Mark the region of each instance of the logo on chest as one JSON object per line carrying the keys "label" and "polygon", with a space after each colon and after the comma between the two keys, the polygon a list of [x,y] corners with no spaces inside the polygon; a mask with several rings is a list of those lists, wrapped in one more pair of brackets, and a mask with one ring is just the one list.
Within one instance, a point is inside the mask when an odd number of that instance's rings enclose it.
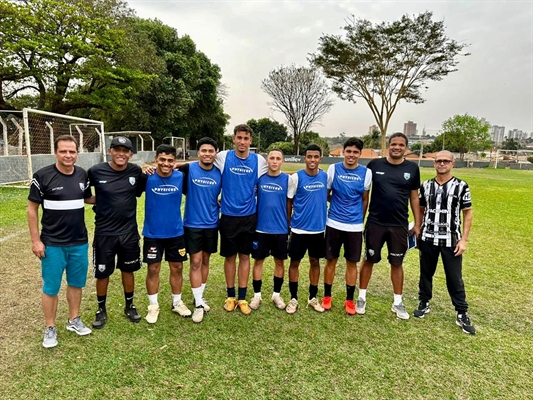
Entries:
{"label": "logo on chest", "polygon": [[229,169],[231,173],[238,175],[248,175],[252,173],[253,173],[253,169],[247,166],[237,166],[233,167],[230,167]]}

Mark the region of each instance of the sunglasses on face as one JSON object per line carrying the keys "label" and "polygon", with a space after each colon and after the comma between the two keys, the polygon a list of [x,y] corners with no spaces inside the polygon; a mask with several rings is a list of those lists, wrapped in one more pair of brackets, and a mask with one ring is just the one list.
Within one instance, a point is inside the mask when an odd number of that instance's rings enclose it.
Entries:
{"label": "sunglasses on face", "polygon": [[435,160],[435,164],[442,164],[447,165],[453,162],[451,161],[453,160],[442,159],[438,159],[440,160]]}

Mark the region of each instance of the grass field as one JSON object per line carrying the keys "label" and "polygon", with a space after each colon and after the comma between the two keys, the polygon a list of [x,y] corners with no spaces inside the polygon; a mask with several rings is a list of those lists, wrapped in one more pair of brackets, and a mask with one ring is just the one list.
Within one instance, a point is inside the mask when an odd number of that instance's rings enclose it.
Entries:
{"label": "grass field", "polygon": [[[268,302],[272,289],[272,261],[265,264],[262,308],[247,317],[237,312],[229,314],[222,309],[225,293],[222,258],[214,255],[206,296],[213,309],[200,325],[171,313],[168,271],[164,268],[160,297],[162,309],[158,323],[150,327],[145,321],[133,325],[122,315],[123,299],[119,275],[112,276],[108,301],[109,320],[105,328],[81,338],[64,328],[67,316],[64,288],[60,295],[58,318],[59,345],[52,349],[42,349],[43,319],[40,304],[40,264],[32,254],[25,214],[27,190],[0,187],[0,298],[3,309],[0,315],[0,399],[79,398],[184,399],[532,399],[531,381],[533,377],[532,328],[533,281],[531,275],[533,252],[532,204],[533,174],[526,171],[458,169],[455,174],[470,184],[474,205],[474,223],[464,261],[464,273],[471,318],[478,331],[476,336],[465,335],[455,324],[455,314],[446,291],[442,267],[435,277],[432,310],[424,319],[398,320],[390,310],[392,295],[388,266],[383,262],[375,266],[369,289],[367,315],[349,317],[344,312],[344,261],[339,262],[333,290],[333,310],[322,315],[303,307],[292,317],[276,309]],[[410,312],[417,306],[418,259],[415,251],[406,256],[404,301]],[[93,319],[96,303],[94,279],[89,277],[82,304],[82,316],[88,326]],[[136,305],[144,316],[147,305],[144,268],[136,274]],[[300,300],[307,296],[307,263],[301,263]],[[184,300],[191,305],[192,296],[187,277],[184,284]],[[86,219],[92,240],[93,213],[87,206]],[[433,176],[433,170],[423,169],[423,179]],[[281,293],[288,301],[288,287],[286,282]],[[138,220],[142,221],[142,199]]]}

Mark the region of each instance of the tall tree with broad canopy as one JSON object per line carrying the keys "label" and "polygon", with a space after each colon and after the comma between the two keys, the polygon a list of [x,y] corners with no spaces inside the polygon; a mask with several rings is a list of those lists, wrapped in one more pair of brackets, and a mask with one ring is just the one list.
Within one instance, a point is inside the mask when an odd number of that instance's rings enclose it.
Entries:
{"label": "tall tree with broad canopy", "polygon": [[323,116],[331,109],[333,102],[329,97],[330,91],[326,81],[316,69],[292,65],[290,66],[282,66],[269,72],[268,78],[264,79],[261,86],[262,90],[270,96],[273,100],[270,105],[274,111],[279,111],[284,115],[293,137],[295,154],[299,154],[299,142],[301,133],[309,130],[311,126],[320,121]]}
{"label": "tall tree with broad canopy", "polygon": [[381,132],[382,152],[386,150],[386,136],[390,120],[401,100],[418,104],[425,101],[422,95],[428,81],[439,81],[452,72],[457,71],[458,56],[468,56],[461,51],[468,46],[446,37],[444,21],[432,21],[432,12],[426,12],[412,17],[405,15],[398,21],[373,24],[369,20],[356,19],[353,15],[344,27],[345,35],[324,35],[320,37],[318,51],[310,56],[309,60],[313,66],[322,69],[326,77],[333,82],[332,89],[341,98],[355,103],[357,98],[362,98],[369,107]]}
{"label": "tall tree with broad canopy", "polygon": [[20,94],[35,96],[38,108],[60,113],[66,113],[72,110],[92,107],[111,108],[121,103],[125,92],[130,90],[133,83],[151,78],[134,66],[125,67],[116,62],[116,57],[122,53],[124,48],[124,35],[119,24],[133,13],[122,0],[34,0],[18,1],[0,0],[0,13],[2,17],[0,40],[0,108],[13,108],[9,101]]}
{"label": "tall tree with broad canopy", "polygon": [[480,151],[490,148],[492,144],[489,132],[490,127],[485,121],[467,114],[462,115],[456,115],[443,122],[442,127],[442,134],[437,137],[430,148],[425,152],[432,151],[447,150],[460,153],[460,160],[463,160],[465,153]]}
{"label": "tall tree with broad canopy", "polygon": [[277,142],[286,141],[288,137],[287,127],[284,125],[274,120],[267,118],[262,118],[258,120],[252,119],[247,121],[247,125],[253,130],[253,146],[257,147],[258,151],[262,152],[268,148],[272,143]]}

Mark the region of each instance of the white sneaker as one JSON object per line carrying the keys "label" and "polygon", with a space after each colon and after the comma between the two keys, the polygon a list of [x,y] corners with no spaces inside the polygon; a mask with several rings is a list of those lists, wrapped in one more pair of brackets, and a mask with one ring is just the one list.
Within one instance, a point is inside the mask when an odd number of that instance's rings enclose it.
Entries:
{"label": "white sneaker", "polygon": [[279,296],[272,296],[271,300],[278,309],[282,310],[286,308],[286,305],[284,301],[281,296],[277,295]]}
{"label": "white sneaker", "polygon": [[193,314],[192,313],[192,318],[193,322],[198,323],[202,322],[204,315],[204,307],[200,306],[195,308]]}
{"label": "white sneaker", "polygon": [[358,298],[356,302],[356,313],[360,315],[364,315],[366,312],[366,301],[361,298]]}
{"label": "white sneaker", "polygon": [[153,305],[149,305],[148,308],[148,312],[145,318],[148,323],[153,324],[157,322],[158,317],[160,310],[158,303]]}
{"label": "white sneaker", "polygon": [[298,301],[294,298],[292,298],[287,305],[285,311],[289,314],[293,314],[297,311],[298,307]]}
{"label": "white sneaker", "polygon": [[318,301],[316,297],[311,298],[313,299],[308,300],[308,307],[311,307],[316,311],[321,313],[325,311],[324,309]]}
{"label": "white sneaker", "polygon": [[73,332],[76,332],[78,335],[83,336],[90,334],[93,331],[87,327],[85,325],[81,320],[81,319],[80,315],[73,320],[67,322],[66,329]]}
{"label": "white sneaker", "polygon": [[391,308],[391,311],[396,313],[398,319],[407,320],[409,319],[409,313],[407,312],[405,307],[403,303],[398,304],[400,305],[395,305],[393,304]]}
{"label": "white sneaker", "polygon": [[209,306],[204,298],[202,298],[203,302],[203,307],[205,312],[209,312],[211,310],[210,306]]}
{"label": "white sneaker", "polygon": [[256,310],[259,308],[262,301],[262,298],[257,296],[254,296],[249,304],[249,306],[252,310]]}
{"label": "white sneaker", "polygon": [[172,311],[177,313],[181,316],[183,317],[187,317],[191,316],[191,312],[182,300],[179,301],[179,302],[173,305]]}
{"label": "white sneaker", "polygon": [[58,343],[57,338],[57,331],[55,326],[51,327],[47,327],[45,331],[44,338],[42,344],[44,348],[51,348],[57,346]]}

